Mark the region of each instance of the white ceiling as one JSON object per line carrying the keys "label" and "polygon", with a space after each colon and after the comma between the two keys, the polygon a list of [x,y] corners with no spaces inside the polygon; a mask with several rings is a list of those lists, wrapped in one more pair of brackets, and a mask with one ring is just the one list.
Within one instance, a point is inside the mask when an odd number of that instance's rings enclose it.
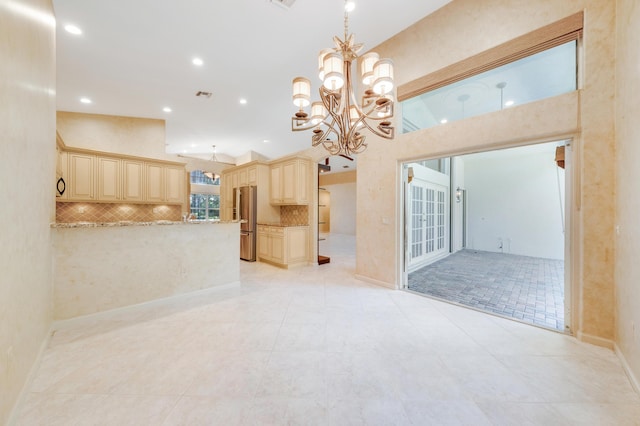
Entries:
{"label": "white ceiling", "polygon": [[[332,36],[344,36],[343,0],[299,0],[288,10],[265,0],[100,0],[53,0],[57,21],[57,109],[67,111],[166,119],[167,152],[210,158],[215,144],[218,154],[236,157],[253,150],[272,159],[310,147],[310,132],[292,132],[290,118],[296,110],[291,99],[291,82],[294,77],[305,76],[311,79],[314,94],[320,85],[317,77],[317,54],[322,48],[333,47]],[[369,50],[452,0],[359,0],[350,16],[350,32]],[[63,30],[66,24],[74,24],[83,30],[83,35],[75,36]],[[195,97],[197,91],[213,92],[210,99]],[[196,67],[191,62],[194,57],[203,58],[204,66]],[[80,97],[88,97],[93,101],[88,106],[79,102]],[[173,109],[169,114],[162,111],[165,105]],[[246,106],[239,103],[241,98],[247,99]]]}

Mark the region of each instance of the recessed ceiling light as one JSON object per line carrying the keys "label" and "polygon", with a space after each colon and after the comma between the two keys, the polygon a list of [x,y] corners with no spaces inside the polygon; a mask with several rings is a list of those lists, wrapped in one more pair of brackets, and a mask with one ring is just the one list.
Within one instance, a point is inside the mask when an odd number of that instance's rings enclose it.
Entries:
{"label": "recessed ceiling light", "polygon": [[197,66],[202,66],[204,63],[202,59],[197,57],[195,57],[194,59],[193,57],[192,63]]}
{"label": "recessed ceiling light", "polygon": [[92,103],[91,99],[84,97],[80,99],[80,102],[86,104],[90,104]]}
{"label": "recessed ceiling light", "polygon": [[70,24],[69,24],[65,26],[64,29],[71,34],[75,35],[79,35],[82,34],[82,30],[78,27],[74,25]]}
{"label": "recessed ceiling light", "polygon": [[445,118],[444,118],[440,120],[440,123],[443,124],[447,123],[449,121]]}
{"label": "recessed ceiling light", "polygon": [[172,112],[172,109],[169,107],[165,107],[164,106],[163,111],[167,113]]}
{"label": "recessed ceiling light", "polygon": [[355,8],[355,2],[351,1],[347,1],[345,5],[345,11],[348,12],[352,12]]}
{"label": "recessed ceiling light", "polygon": [[244,105],[247,104],[247,100],[243,98],[242,98],[239,100],[240,104]]}
{"label": "recessed ceiling light", "polygon": [[267,143],[271,142],[267,139],[263,140],[263,143]]}
{"label": "recessed ceiling light", "polygon": [[513,100],[509,100],[505,102],[505,106],[509,107],[510,106],[514,105],[515,102]]}
{"label": "recessed ceiling light", "polygon": [[198,144],[192,143],[190,146],[193,148],[195,148],[197,145]]}

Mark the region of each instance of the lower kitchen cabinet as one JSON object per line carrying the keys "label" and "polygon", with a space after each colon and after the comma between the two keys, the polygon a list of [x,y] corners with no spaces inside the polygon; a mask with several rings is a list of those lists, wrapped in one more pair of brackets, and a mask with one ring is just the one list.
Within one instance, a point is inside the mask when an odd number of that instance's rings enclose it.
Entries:
{"label": "lower kitchen cabinet", "polygon": [[295,265],[308,263],[309,226],[300,226],[288,227],[278,226],[258,225],[258,257],[261,261],[265,261],[274,265],[287,268]]}

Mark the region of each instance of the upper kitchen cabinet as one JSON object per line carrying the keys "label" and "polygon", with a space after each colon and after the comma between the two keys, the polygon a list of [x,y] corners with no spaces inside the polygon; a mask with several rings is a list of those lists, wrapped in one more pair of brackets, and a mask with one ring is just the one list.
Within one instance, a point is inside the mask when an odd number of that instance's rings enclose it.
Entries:
{"label": "upper kitchen cabinet", "polygon": [[146,174],[146,199],[147,201],[160,203],[165,201],[165,178],[164,167],[162,164],[150,163],[145,164]]}
{"label": "upper kitchen cabinet", "polygon": [[270,176],[270,167],[265,163],[255,161],[227,169],[221,172],[221,220],[234,220],[233,209],[233,205],[234,189],[243,186],[256,186],[257,190],[257,213],[258,221],[265,222],[278,222],[280,217],[279,212],[275,207],[270,204],[270,192],[269,188]]}
{"label": "upper kitchen cabinet", "polygon": [[96,156],[84,153],[78,153],[70,152],[67,157],[68,167],[68,176],[67,187],[69,200],[86,201],[96,201],[95,187],[96,177]]}
{"label": "upper kitchen cabinet", "polygon": [[310,160],[300,158],[296,158],[273,163],[271,164],[270,173],[270,202],[274,205],[304,205],[309,204],[309,175],[311,168]]}
{"label": "upper kitchen cabinet", "polygon": [[250,185],[254,186],[257,185],[257,165],[246,167],[241,167],[237,172],[237,183],[238,187]]}
{"label": "upper kitchen cabinet", "polygon": [[121,199],[122,187],[121,159],[101,156],[102,157],[97,157],[98,177],[98,200],[105,201],[115,201]]}
{"label": "upper kitchen cabinet", "polygon": [[169,166],[161,163],[146,163],[146,200],[150,202],[182,203],[184,201],[185,171],[184,167]]}
{"label": "upper kitchen cabinet", "polygon": [[124,159],[122,162],[123,188],[123,195],[122,199],[125,201],[144,201],[144,187],[143,183],[144,169],[144,161],[129,159]]}
{"label": "upper kitchen cabinet", "polygon": [[[66,186],[66,191],[56,199],[60,201],[130,202],[134,203],[181,204],[185,203],[186,181],[186,176],[184,164],[139,158],[79,149],[70,149],[60,153],[59,167]],[[60,184],[56,182],[58,194]],[[57,171],[56,175],[61,174]]]}
{"label": "upper kitchen cabinet", "polygon": [[182,203],[184,199],[185,177],[185,170],[184,166],[180,167],[172,166],[165,166],[165,201],[169,203]]}

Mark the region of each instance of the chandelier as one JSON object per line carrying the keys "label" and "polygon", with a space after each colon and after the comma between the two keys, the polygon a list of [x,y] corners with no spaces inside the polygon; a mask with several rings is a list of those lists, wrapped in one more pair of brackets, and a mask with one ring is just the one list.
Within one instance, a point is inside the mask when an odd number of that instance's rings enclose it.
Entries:
{"label": "chandelier", "polygon": [[[319,55],[319,76],[322,83],[319,92],[321,101],[311,103],[311,81],[304,77],[298,77],[293,80],[293,102],[299,109],[292,118],[292,131],[313,130],[312,146],[322,145],[332,155],[350,156],[366,150],[365,136],[361,132],[366,130],[378,136],[388,139],[394,139],[394,129],[391,122],[394,112],[393,87],[393,65],[391,59],[380,59],[378,53],[370,52],[362,56],[360,60],[363,91],[361,103],[357,103],[351,71],[352,63],[364,45],[354,43],[354,35],[348,33],[348,22],[349,12],[353,10],[353,3],[345,1],[344,28],[344,40],[334,37],[336,48],[323,49]],[[303,108],[311,106],[311,115],[307,114]]]}

